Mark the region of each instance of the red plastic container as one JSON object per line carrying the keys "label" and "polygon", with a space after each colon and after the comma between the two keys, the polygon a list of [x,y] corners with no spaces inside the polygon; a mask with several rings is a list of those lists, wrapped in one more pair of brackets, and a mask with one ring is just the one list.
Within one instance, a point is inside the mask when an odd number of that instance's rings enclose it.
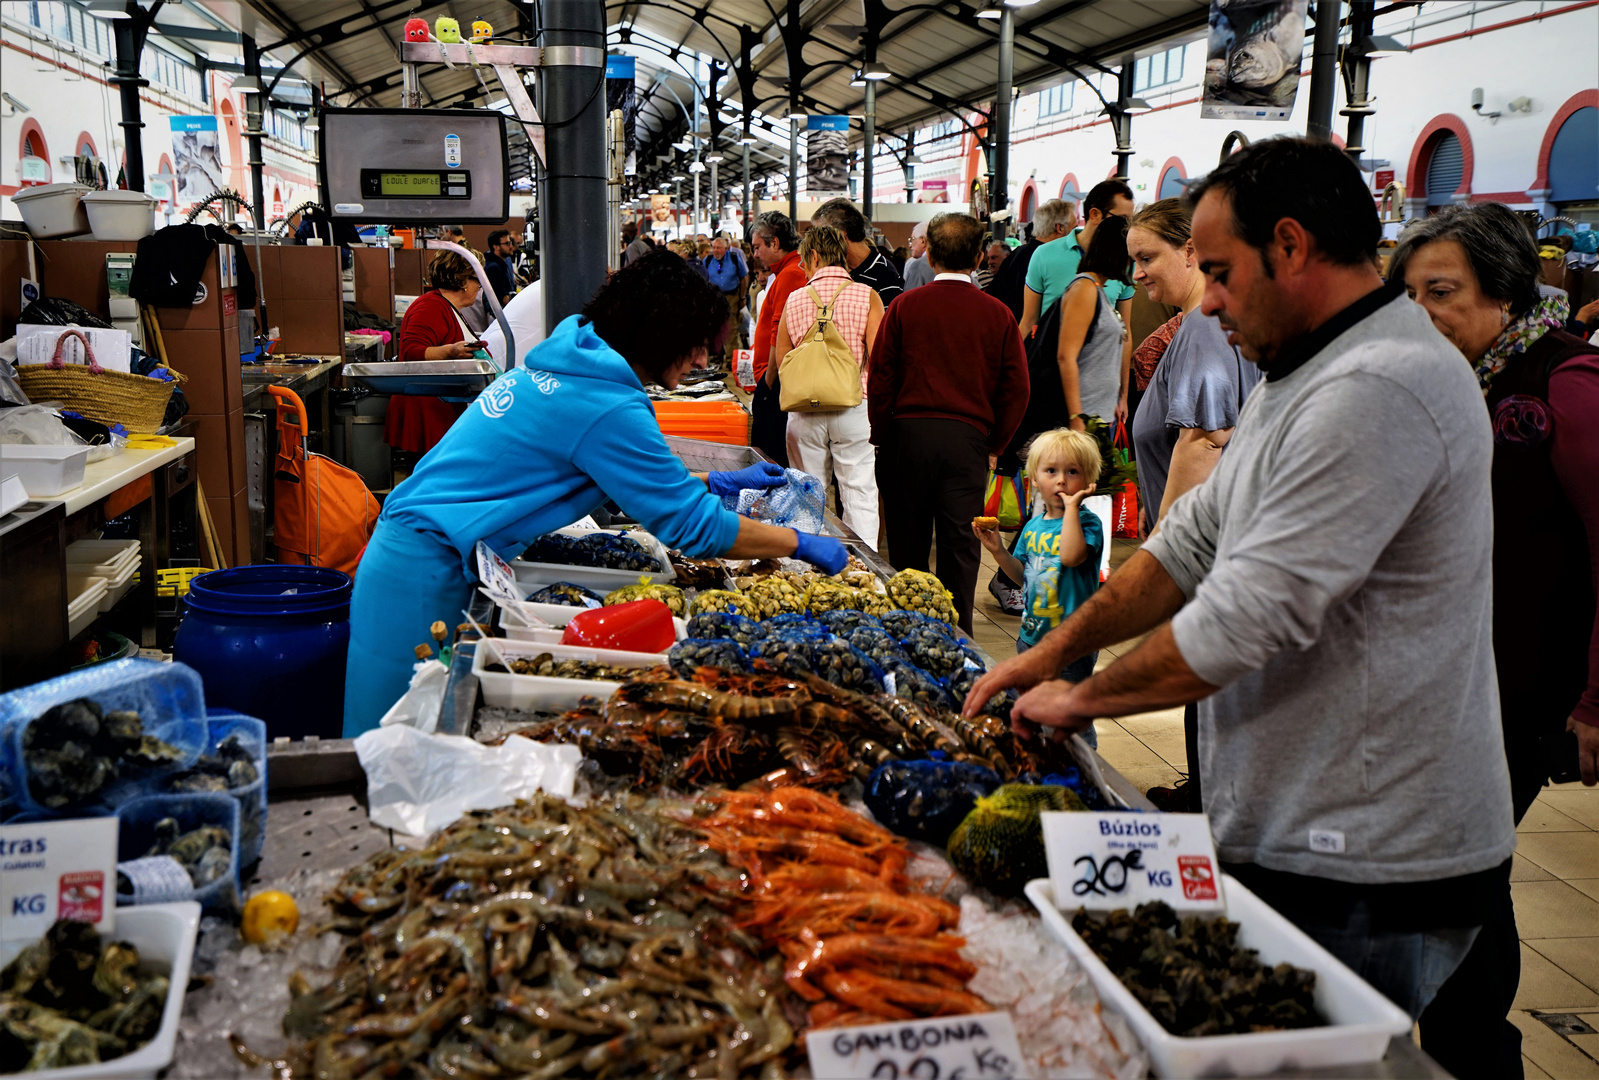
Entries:
{"label": "red plastic container", "polygon": [[660,600],[645,599],[588,610],[576,615],[567,623],[561,644],[649,653],[663,653],[675,643],[676,633],[670,609]]}

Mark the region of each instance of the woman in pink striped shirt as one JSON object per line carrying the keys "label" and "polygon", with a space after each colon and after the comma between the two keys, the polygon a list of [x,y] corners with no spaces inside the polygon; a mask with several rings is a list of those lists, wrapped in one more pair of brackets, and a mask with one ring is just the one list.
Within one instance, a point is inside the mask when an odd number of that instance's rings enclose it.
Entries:
{"label": "woman in pink striped shirt", "polygon": [[826,483],[830,474],[836,478],[843,521],[875,551],[879,529],[878,496],[865,390],[870,353],[885,307],[873,288],[853,281],[847,268],[847,243],[843,233],[829,226],[813,224],[800,239],[799,258],[810,280],[808,289],[796,289],[788,298],[779,323],[769,369],[778,370],[786,353],[814,330],[819,312],[817,300],[832,305],[835,325],[861,369],[863,400],[853,408],[829,412],[789,413],[787,424],[787,445],[791,464]]}

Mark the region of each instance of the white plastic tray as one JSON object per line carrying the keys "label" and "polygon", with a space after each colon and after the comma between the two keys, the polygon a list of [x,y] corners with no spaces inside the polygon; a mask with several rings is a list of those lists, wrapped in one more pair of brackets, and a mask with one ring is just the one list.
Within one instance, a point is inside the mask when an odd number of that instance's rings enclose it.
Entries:
{"label": "white plastic tray", "polygon": [[24,444],[0,444],[0,472],[19,476],[30,498],[37,499],[52,498],[81,486],[90,450],[89,446],[44,446]]}
{"label": "white plastic tray", "polygon": [[154,1080],[172,1061],[201,911],[200,905],[192,901],[117,908],[114,931],[106,937],[136,945],[142,961],[169,972],[170,988],[158,1032],[150,1042],[135,1052],[102,1063],[47,1070],[25,1075],[56,1080]]}
{"label": "white plastic tray", "polygon": [[109,591],[106,579],[99,576],[91,576],[69,568],[67,579],[68,592],[71,598],[67,606],[69,640],[77,637],[100,614],[100,606]]}
{"label": "white plastic tray", "polygon": [[665,655],[606,650],[495,638],[476,644],[472,673],[479,679],[484,702],[491,705],[521,709],[567,709],[575,707],[585,697],[607,700],[622,684],[612,681],[583,680],[533,676],[487,671],[487,666],[501,658],[533,657],[545,652],[557,656],[641,668],[656,666],[665,662]]}
{"label": "white plastic tray", "polygon": [[1034,879],[1024,890],[1052,932],[1084,967],[1105,1003],[1124,1016],[1149,1053],[1154,1073],[1159,1077],[1260,1076],[1286,1070],[1311,1070],[1381,1061],[1392,1038],[1411,1032],[1410,1017],[1271,907],[1225,873],[1220,878],[1227,917],[1239,923],[1238,944],[1257,950],[1263,964],[1286,962],[1316,972],[1315,1005],[1330,1025],[1317,1028],[1249,1034],[1188,1038],[1172,1035],[1152,1016],[1071,927],[1069,916],[1056,907],[1050,879]]}

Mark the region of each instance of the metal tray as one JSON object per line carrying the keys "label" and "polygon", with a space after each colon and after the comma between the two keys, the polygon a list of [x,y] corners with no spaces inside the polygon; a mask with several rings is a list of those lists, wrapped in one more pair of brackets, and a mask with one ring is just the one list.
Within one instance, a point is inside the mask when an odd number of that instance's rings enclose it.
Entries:
{"label": "metal tray", "polygon": [[424,396],[469,396],[481,392],[502,373],[490,361],[481,359],[437,361],[364,363],[345,364],[343,373],[348,385],[364,387],[378,394]]}

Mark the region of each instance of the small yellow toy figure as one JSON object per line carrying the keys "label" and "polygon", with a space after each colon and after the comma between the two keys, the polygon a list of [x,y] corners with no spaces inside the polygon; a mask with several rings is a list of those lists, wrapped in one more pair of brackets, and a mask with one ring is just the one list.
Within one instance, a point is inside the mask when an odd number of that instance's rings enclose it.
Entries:
{"label": "small yellow toy figure", "polygon": [[477,19],[471,25],[471,33],[470,42],[474,44],[487,44],[491,42],[493,27],[487,20]]}
{"label": "small yellow toy figure", "polygon": [[459,24],[455,18],[440,16],[434,23],[434,38],[441,43],[461,43],[461,38]]}

